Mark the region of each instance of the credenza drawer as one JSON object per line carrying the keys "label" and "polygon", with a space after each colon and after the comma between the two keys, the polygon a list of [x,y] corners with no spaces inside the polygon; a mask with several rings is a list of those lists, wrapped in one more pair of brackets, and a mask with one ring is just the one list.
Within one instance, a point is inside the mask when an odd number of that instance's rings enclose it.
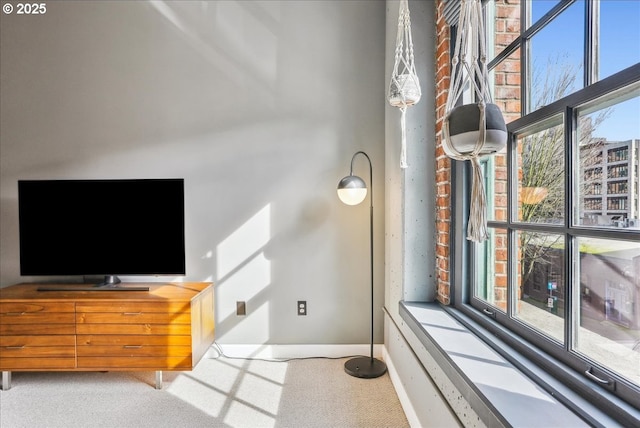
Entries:
{"label": "credenza drawer", "polygon": [[76,322],[79,324],[103,324],[107,323],[146,324],[190,324],[190,314],[186,313],[172,313],[150,312],[139,311],[132,312],[94,312],[88,313],[79,311],[76,315]]}
{"label": "credenza drawer", "polygon": [[182,313],[186,313],[190,312],[190,304],[183,302],[158,301],[156,302],[113,302],[109,303],[99,302],[81,302],[76,305],[76,309],[78,313],[85,312],[89,313],[94,312],[111,312],[132,313],[141,312]]}
{"label": "credenza drawer", "polygon": [[0,302],[0,317],[6,315],[11,316],[36,313],[40,314],[45,313],[55,313],[62,312],[75,313],[75,304],[71,302]]}
{"label": "credenza drawer", "polygon": [[191,335],[191,325],[187,324],[102,324],[76,324],[76,330],[77,334],[83,334],[130,335]]}
{"label": "credenza drawer", "polygon": [[45,357],[68,357],[73,358],[75,355],[75,337],[71,335],[64,336],[63,335],[54,337],[48,336],[0,336],[0,367],[4,367],[7,360],[16,358],[25,359]]}
{"label": "credenza drawer", "polygon": [[0,348],[0,354],[1,352],[0,360],[7,358],[22,358],[45,357],[69,357],[73,358],[75,354],[75,347],[40,347],[6,347]]}
{"label": "credenza drawer", "polygon": [[22,313],[0,314],[0,324],[28,324],[49,323],[56,324],[75,323],[75,318],[74,313],[38,313],[22,312]]}
{"label": "credenza drawer", "polygon": [[9,335],[68,335],[75,334],[75,307],[74,303],[60,302],[4,302],[0,304],[0,335],[4,336]]}
{"label": "credenza drawer", "polygon": [[139,345],[152,346],[191,346],[192,342],[191,336],[184,335],[164,336],[142,335],[77,335],[77,347],[90,346],[108,346],[112,345],[117,346],[131,345],[135,346]]}
{"label": "credenza drawer", "polygon": [[134,357],[191,357],[191,346],[161,346],[139,345],[101,346],[93,346],[78,346],[77,351],[78,357],[109,357],[113,356]]}
{"label": "credenza drawer", "polygon": [[6,324],[2,323],[0,326],[0,336],[9,335],[64,335],[75,334],[75,324],[72,323],[68,324]]}
{"label": "credenza drawer", "polygon": [[54,336],[42,335],[16,335],[4,336],[0,336],[0,348],[13,347],[54,347],[56,346],[65,347],[69,346],[74,348],[76,341],[75,335],[58,335]]}
{"label": "credenza drawer", "polygon": [[35,371],[48,370],[63,369],[61,370],[74,369],[76,366],[76,356],[71,357],[48,357],[18,358],[0,357],[0,370],[7,371],[15,370],[28,371]]}
{"label": "credenza drawer", "polygon": [[141,357],[137,356],[133,357],[79,357],[77,359],[79,369],[108,370],[115,367],[119,370],[133,370],[137,369],[158,370],[190,370],[192,367],[192,357]]}

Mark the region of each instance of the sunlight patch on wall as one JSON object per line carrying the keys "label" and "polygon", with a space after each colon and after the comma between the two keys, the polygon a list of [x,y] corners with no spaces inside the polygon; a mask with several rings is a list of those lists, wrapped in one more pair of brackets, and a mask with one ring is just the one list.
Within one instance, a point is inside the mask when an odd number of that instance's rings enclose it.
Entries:
{"label": "sunlight patch on wall", "polygon": [[[269,15],[269,3],[260,5],[256,2],[220,2],[216,5],[218,10],[214,27],[216,38],[225,40],[226,48],[231,49],[236,53],[238,61],[242,63],[243,68],[251,70],[253,74],[271,87],[275,84],[277,79],[278,41],[269,24],[274,23],[277,27],[278,23],[273,21],[273,17]],[[253,49],[246,49],[250,45]]]}
{"label": "sunlight patch on wall", "polygon": [[165,1],[150,1],[148,2],[169,21],[181,31],[186,34],[190,34],[189,26],[181,20],[178,16],[168,5]]}
{"label": "sunlight patch on wall", "polygon": [[270,317],[270,311],[269,302],[265,302],[257,307],[249,303],[247,309],[248,315],[243,320],[233,327],[233,335],[239,337],[251,337],[251,341],[257,343],[268,343],[270,336],[270,325],[269,321]]}
{"label": "sunlight patch on wall", "polygon": [[270,204],[268,204],[238,228],[217,246],[217,268],[218,280],[222,279],[241,266],[255,254],[259,252],[269,241],[271,237],[270,225],[271,221],[270,214]]}
{"label": "sunlight patch on wall", "polygon": [[149,4],[165,19],[180,32],[193,50],[198,53],[219,71],[226,74],[230,82],[245,88],[249,85],[252,91],[260,92],[267,96],[272,95],[267,89],[273,88],[277,80],[278,41],[274,28],[279,28],[274,13],[281,6],[274,1],[275,6],[266,3],[237,1],[213,2],[176,2],[160,0],[148,0]]}
{"label": "sunlight patch on wall", "polygon": [[[217,272],[215,281],[216,285],[217,317],[217,322],[221,323],[228,319],[232,319],[238,323],[233,328],[233,335],[240,338],[245,337],[252,337],[254,342],[258,340],[266,342],[269,340],[269,303],[266,299],[265,291],[271,283],[271,261],[265,257],[264,250],[271,239],[271,205],[267,204],[218,244],[215,252]],[[236,301],[246,302],[247,314],[242,318],[236,318]]]}
{"label": "sunlight patch on wall", "polygon": [[242,292],[244,296],[250,295],[253,296],[269,285],[271,277],[271,265],[270,261],[266,259],[263,253],[259,253],[253,257],[242,262],[241,265],[228,276],[220,278],[216,281],[219,285],[225,285],[221,287],[221,291],[233,289],[242,288]]}

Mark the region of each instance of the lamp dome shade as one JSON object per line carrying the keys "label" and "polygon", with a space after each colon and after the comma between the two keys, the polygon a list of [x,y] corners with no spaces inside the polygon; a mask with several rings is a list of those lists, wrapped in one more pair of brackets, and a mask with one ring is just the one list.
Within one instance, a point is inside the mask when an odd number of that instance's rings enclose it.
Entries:
{"label": "lamp dome shade", "polygon": [[[481,112],[479,104],[466,104],[453,108],[447,118],[449,134],[451,144],[460,154],[468,154],[473,152],[480,136],[480,126]],[[486,127],[486,131],[485,140],[482,148],[479,153],[480,156],[495,153],[501,150],[505,147],[507,139],[507,133],[506,124],[502,113],[497,105],[489,103],[485,105]]]}
{"label": "lamp dome shade", "polygon": [[367,188],[365,182],[359,177],[352,175],[350,175],[340,180],[337,188],[337,192],[339,197],[342,202],[348,205],[356,205],[362,202],[365,198],[367,194]]}

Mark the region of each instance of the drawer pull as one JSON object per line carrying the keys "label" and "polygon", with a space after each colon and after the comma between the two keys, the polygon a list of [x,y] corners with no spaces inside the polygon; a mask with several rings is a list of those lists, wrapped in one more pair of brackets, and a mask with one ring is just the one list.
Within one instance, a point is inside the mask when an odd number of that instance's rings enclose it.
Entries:
{"label": "drawer pull", "polygon": [[26,314],[26,312],[9,312],[4,314],[4,315],[9,316],[21,316]]}
{"label": "drawer pull", "polygon": [[5,349],[15,350],[16,349],[21,349],[25,348],[25,345],[22,345],[18,346],[6,346]]}
{"label": "drawer pull", "polygon": [[140,345],[124,345],[123,348],[126,349],[140,349],[144,346]]}
{"label": "drawer pull", "polygon": [[122,314],[125,316],[135,316],[140,315],[143,313],[141,312],[123,312]]}

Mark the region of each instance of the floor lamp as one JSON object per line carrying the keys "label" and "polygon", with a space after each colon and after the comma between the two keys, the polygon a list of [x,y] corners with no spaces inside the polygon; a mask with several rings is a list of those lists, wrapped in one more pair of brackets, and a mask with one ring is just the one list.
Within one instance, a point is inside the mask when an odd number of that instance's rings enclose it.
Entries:
{"label": "floor lamp", "polygon": [[366,198],[367,192],[367,187],[364,181],[359,177],[353,175],[353,166],[355,158],[360,154],[367,158],[369,164],[371,193],[369,197],[370,203],[370,276],[371,301],[370,350],[370,357],[359,357],[353,358],[347,361],[344,366],[345,370],[349,375],[361,378],[376,378],[384,374],[388,370],[385,363],[373,357],[374,329],[374,314],[373,310],[374,290],[374,285],[373,276],[374,270],[373,247],[373,185],[372,164],[368,155],[362,151],[358,151],[353,156],[351,160],[350,174],[339,182],[337,189],[338,196],[342,202],[348,205],[356,205],[362,202]]}

